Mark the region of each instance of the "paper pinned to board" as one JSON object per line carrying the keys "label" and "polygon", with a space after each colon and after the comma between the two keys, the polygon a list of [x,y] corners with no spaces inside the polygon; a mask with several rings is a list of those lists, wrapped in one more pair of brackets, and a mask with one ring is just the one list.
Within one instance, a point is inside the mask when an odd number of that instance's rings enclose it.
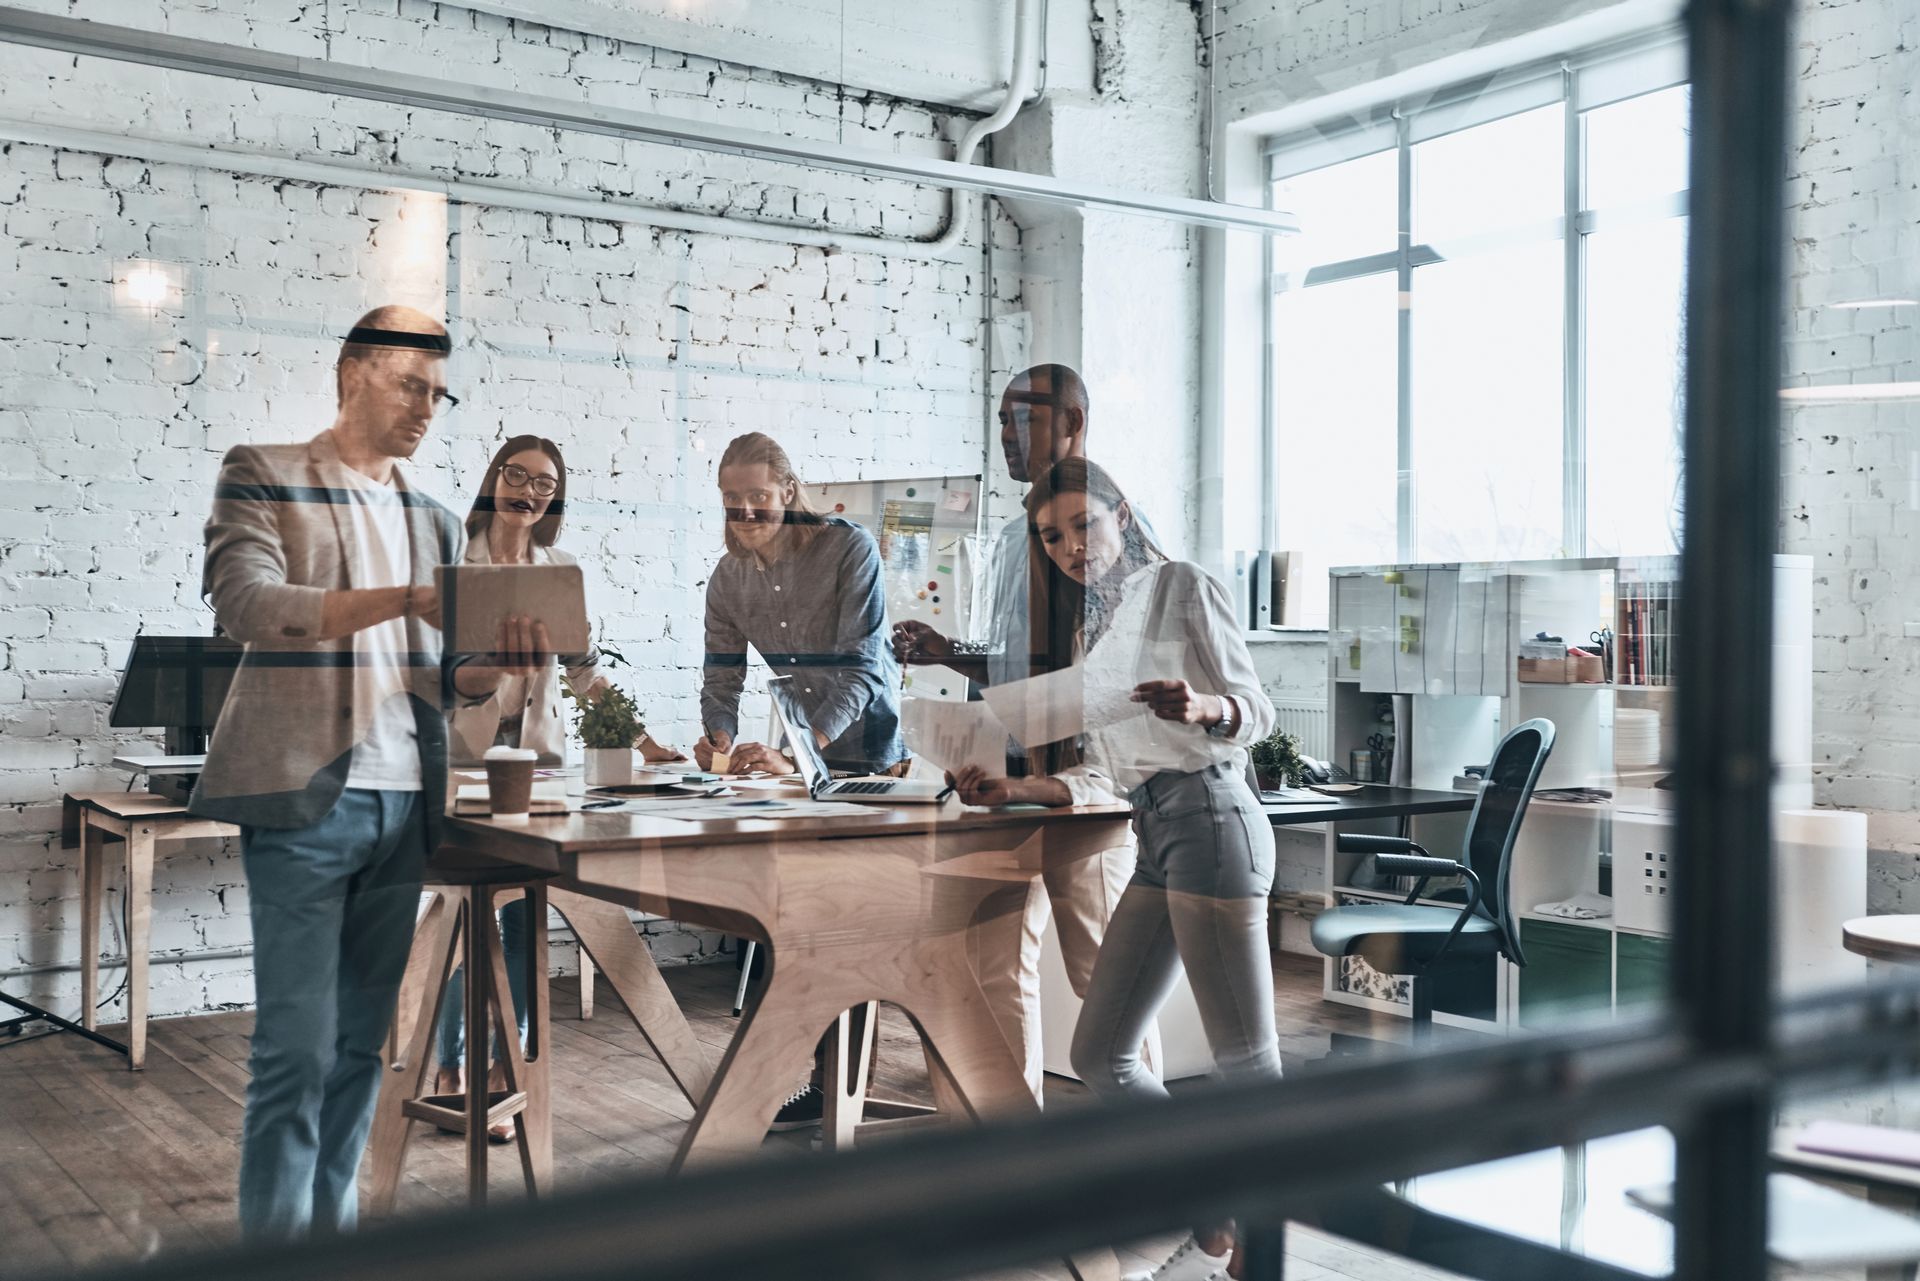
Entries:
{"label": "paper pinned to board", "polygon": [[1008,731],[987,703],[927,698],[906,698],[902,704],[902,730],[907,743],[915,754],[944,771],[955,773],[970,765],[979,767],[992,778],[1005,775]]}

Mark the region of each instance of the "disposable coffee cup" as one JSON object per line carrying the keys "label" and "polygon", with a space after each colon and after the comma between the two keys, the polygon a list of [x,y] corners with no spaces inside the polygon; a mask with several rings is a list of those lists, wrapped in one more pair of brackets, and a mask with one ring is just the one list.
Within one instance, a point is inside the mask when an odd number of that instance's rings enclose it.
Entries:
{"label": "disposable coffee cup", "polygon": [[483,757],[488,777],[489,811],[495,817],[523,817],[529,814],[534,771],[538,753],[527,749],[497,746],[487,750]]}

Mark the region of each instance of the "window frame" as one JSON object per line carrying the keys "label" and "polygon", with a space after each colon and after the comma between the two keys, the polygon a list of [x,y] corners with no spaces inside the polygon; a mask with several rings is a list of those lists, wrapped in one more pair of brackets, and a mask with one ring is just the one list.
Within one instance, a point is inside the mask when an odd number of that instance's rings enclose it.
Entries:
{"label": "window frame", "polygon": [[[1683,32],[1675,25],[1451,85],[1431,93],[1379,104],[1358,116],[1273,136],[1263,144],[1266,204],[1275,208],[1274,188],[1287,178],[1391,150],[1398,154],[1398,245],[1391,250],[1287,273],[1277,271],[1270,237],[1264,255],[1262,434],[1261,518],[1265,545],[1282,546],[1274,469],[1284,437],[1274,366],[1274,302],[1282,292],[1393,271],[1401,298],[1411,297],[1415,269],[1446,260],[1428,244],[1413,242],[1412,229],[1412,149],[1417,144],[1556,103],[1565,105],[1561,214],[1547,224],[1534,223],[1491,234],[1488,242],[1536,240],[1548,229],[1563,242],[1562,556],[1589,555],[1585,240],[1594,230],[1621,222],[1687,216],[1688,190],[1629,206],[1592,208],[1585,203],[1585,112],[1689,83]],[[1398,492],[1394,559],[1403,563],[1418,560],[1418,517],[1413,486],[1412,315],[1404,305],[1398,316],[1397,389]]]}

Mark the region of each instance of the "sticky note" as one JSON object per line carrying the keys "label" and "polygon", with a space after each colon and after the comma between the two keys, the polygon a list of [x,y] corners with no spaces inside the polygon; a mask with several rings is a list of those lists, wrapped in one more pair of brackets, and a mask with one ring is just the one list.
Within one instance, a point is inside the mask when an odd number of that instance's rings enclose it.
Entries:
{"label": "sticky note", "polygon": [[711,770],[716,774],[725,774],[730,772],[731,764],[730,753],[715,751],[711,759]]}
{"label": "sticky note", "polygon": [[969,509],[973,500],[973,495],[972,491],[961,489],[948,489],[945,494],[943,503],[944,509],[955,512],[964,512]]}

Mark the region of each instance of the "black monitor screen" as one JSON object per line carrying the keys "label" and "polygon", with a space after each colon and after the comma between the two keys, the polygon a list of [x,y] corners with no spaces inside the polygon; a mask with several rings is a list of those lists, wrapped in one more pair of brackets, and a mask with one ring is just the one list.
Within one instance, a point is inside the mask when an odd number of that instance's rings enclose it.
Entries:
{"label": "black monitor screen", "polygon": [[164,727],[208,730],[215,724],[244,648],[237,642],[224,638],[197,636],[173,637],[141,635],[136,637],[110,713],[109,724],[114,727]]}

